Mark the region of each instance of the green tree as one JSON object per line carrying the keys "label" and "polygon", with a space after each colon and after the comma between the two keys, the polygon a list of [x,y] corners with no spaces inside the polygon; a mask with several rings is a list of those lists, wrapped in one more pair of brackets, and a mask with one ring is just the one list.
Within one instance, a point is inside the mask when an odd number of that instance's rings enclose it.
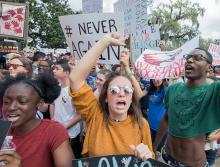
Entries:
{"label": "green tree", "polygon": [[198,17],[204,15],[205,9],[200,7],[201,6],[197,3],[193,3],[188,0],[169,0],[169,3],[161,3],[152,10],[152,12],[149,17],[150,23],[158,23],[160,26],[160,31],[161,39],[165,41],[169,49],[173,49],[178,47],[182,45],[186,41],[191,39],[200,33],[198,29],[199,28],[199,24]]}
{"label": "green tree", "polygon": [[42,0],[42,2],[40,2],[36,0],[29,0],[30,11],[29,30],[29,37],[33,40],[29,43],[32,47],[38,45],[42,47],[53,48],[64,48],[66,45],[64,35],[61,26],[59,22],[59,16],[74,14],[72,10],[69,6],[67,2],[69,1],[65,0]]}
{"label": "green tree", "polygon": [[200,47],[204,49],[208,50],[209,46],[211,43],[215,43],[213,39],[209,38],[207,39],[203,39],[205,38],[200,37],[200,42],[199,40],[200,44]]}

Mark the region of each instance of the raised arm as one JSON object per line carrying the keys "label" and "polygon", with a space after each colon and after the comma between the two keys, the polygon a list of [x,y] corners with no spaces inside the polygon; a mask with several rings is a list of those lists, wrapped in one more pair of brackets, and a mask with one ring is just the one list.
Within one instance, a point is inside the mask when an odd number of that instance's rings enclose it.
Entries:
{"label": "raised arm", "polygon": [[70,84],[71,90],[75,91],[79,90],[81,86],[82,86],[84,81],[89,74],[92,68],[96,63],[98,59],[104,50],[110,45],[119,45],[123,46],[124,44],[122,36],[118,34],[107,34],[101,38],[83,57],[77,65],[72,71],[71,69],[70,78]]}
{"label": "raised arm", "polygon": [[81,119],[81,115],[77,113],[77,115],[74,115],[76,116],[69,121],[68,122],[65,126],[66,129],[68,129],[72,127],[78,123]]}
{"label": "raised arm", "polygon": [[126,49],[127,50],[123,50],[120,55],[120,62],[122,65],[125,71],[131,80],[134,87],[135,93],[135,95],[139,101],[144,95],[144,94],[141,88],[139,83],[135,77],[133,73],[130,69],[129,64],[129,58],[130,54],[128,50]]}

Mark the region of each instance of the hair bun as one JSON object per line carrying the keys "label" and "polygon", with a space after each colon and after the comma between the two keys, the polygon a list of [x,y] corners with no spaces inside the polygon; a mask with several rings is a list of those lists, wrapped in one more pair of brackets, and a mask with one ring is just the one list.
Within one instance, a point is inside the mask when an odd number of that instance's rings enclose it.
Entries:
{"label": "hair bun", "polygon": [[57,79],[55,79],[52,75],[48,74],[43,73],[45,74],[41,74],[36,78],[36,82],[37,86],[41,89],[43,95],[42,99],[43,98],[45,103],[51,103],[59,96],[61,89],[61,87],[60,87],[58,82]]}

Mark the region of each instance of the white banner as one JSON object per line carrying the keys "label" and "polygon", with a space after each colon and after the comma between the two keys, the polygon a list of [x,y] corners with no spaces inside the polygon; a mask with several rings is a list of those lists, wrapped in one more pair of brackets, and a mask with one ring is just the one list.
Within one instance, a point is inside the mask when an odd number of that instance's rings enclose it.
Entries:
{"label": "white banner", "polygon": [[151,79],[155,79],[172,78],[177,74],[183,75],[184,73],[184,66],[185,60],[183,59],[183,55],[188,54],[194,49],[198,47],[199,45],[199,37],[196,37],[186,43],[181,47],[173,51],[158,51],[146,49],[139,58],[135,61],[135,66],[139,75],[143,77]]}
{"label": "white banner", "polygon": [[[24,34],[26,24],[29,24],[24,22],[28,21],[26,19],[26,5],[20,5],[17,3],[16,2],[14,6],[12,3],[8,4],[2,3],[0,23],[0,28],[1,26],[0,33],[2,35],[15,37],[24,38],[25,36],[25,32]],[[26,30],[26,34],[27,32],[29,30]]]}
{"label": "white banner", "polygon": [[124,18],[125,30],[125,34],[130,34],[135,32],[139,32],[141,30],[145,29],[148,25],[148,13],[147,8],[149,4],[149,0],[119,0],[115,3],[114,4],[114,12],[124,12]]}
{"label": "white banner", "polygon": [[84,14],[89,13],[102,13],[103,11],[103,0],[82,0],[82,9]]}
{"label": "white banner", "polygon": [[216,65],[220,65],[220,46],[215,44],[210,44],[208,51],[210,52],[213,58],[213,63],[211,64],[215,66]]}
{"label": "white banner", "polygon": [[[117,32],[121,34],[123,34],[124,30],[123,13],[104,13],[100,14],[94,13],[92,14],[72,15],[59,17],[60,22],[68,45],[72,54],[78,59],[81,59],[84,54],[92,47],[94,43],[98,41],[104,34]],[[109,46],[103,53],[100,57],[99,59],[99,63],[106,64],[118,64],[119,62],[120,48],[119,46]]]}

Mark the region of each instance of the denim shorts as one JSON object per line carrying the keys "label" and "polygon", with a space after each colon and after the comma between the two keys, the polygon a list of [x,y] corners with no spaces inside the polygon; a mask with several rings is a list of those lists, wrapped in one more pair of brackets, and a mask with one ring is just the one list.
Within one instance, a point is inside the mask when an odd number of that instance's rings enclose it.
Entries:
{"label": "denim shorts", "polygon": [[[164,147],[163,147],[161,155],[162,156],[158,159],[159,161],[171,166],[172,167],[191,167],[184,164],[181,162],[180,162],[169,155],[167,153]],[[206,164],[205,163],[204,167],[209,167],[209,165],[207,161]]]}

